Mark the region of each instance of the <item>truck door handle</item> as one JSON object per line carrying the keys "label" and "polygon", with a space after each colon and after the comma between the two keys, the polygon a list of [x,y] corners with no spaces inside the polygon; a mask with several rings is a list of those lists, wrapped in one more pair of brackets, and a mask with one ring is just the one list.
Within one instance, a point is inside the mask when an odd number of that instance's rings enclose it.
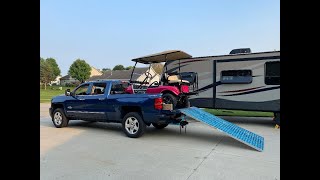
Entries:
{"label": "truck door handle", "polygon": [[82,101],[86,99],[78,99]]}
{"label": "truck door handle", "polygon": [[105,98],[99,98],[100,102],[101,101],[105,100]]}

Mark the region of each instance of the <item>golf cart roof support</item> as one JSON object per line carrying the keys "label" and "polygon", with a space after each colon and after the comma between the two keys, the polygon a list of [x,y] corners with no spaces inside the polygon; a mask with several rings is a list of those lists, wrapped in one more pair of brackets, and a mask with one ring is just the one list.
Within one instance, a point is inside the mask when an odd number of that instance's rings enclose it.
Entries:
{"label": "golf cart roof support", "polygon": [[130,83],[131,83],[132,77],[136,66],[137,62],[136,62],[132,70],[131,76],[129,82]]}
{"label": "golf cart roof support", "polygon": [[152,54],[150,55],[137,58],[131,60],[133,61],[145,64],[158,63],[165,62],[168,60],[177,60],[182,59],[191,58],[192,56],[180,50],[167,50],[169,51],[165,51],[158,53]]}
{"label": "golf cart roof support", "polygon": [[180,77],[180,81],[182,84],[182,78],[180,72],[181,72],[180,69],[180,58],[179,61],[179,73],[178,73]]}

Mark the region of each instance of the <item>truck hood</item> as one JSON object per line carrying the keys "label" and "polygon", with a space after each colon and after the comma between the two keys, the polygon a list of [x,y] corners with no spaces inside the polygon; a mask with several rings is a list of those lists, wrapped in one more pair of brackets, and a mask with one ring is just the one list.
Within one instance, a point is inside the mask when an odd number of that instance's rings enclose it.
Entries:
{"label": "truck hood", "polygon": [[64,94],[60,94],[62,95],[54,96],[51,101],[52,102],[62,102],[66,100],[68,100],[75,99],[71,96],[65,96]]}

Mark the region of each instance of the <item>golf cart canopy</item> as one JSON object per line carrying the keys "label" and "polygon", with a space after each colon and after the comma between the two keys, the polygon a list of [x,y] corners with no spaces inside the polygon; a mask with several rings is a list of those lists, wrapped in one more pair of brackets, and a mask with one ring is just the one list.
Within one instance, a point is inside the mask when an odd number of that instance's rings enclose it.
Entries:
{"label": "golf cart canopy", "polygon": [[131,60],[133,61],[145,64],[158,63],[165,62],[168,60],[176,60],[188,58],[191,58],[192,56],[180,50],[167,50],[169,51],[165,51],[158,53],[152,54],[150,55],[137,58]]}

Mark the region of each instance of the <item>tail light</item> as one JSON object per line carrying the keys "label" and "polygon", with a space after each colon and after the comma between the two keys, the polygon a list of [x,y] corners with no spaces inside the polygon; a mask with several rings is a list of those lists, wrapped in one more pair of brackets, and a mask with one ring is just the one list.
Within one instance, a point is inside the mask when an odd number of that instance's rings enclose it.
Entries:
{"label": "tail light", "polygon": [[162,103],[163,105],[163,101],[162,98],[156,98],[154,102],[154,105],[155,109],[161,110],[163,107]]}

